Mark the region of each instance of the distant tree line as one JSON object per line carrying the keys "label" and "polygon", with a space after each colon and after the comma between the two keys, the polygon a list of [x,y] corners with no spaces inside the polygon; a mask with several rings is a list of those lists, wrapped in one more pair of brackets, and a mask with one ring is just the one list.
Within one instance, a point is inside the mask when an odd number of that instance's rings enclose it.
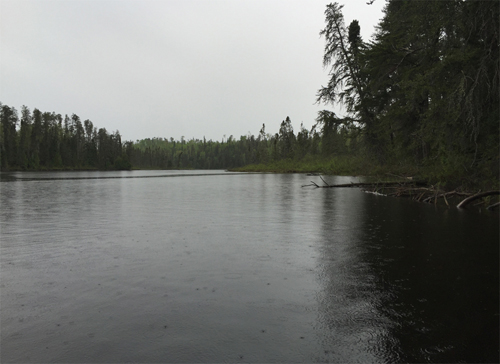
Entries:
{"label": "distant tree line", "polygon": [[86,120],[82,123],[80,117],[75,114],[63,117],[53,112],[45,112],[35,109],[31,112],[26,106],[21,107],[21,116],[14,107],[0,104],[0,166],[2,170],[16,169],[27,170],[50,169],[130,169],[131,165],[126,153],[127,146],[122,145],[121,137],[118,131],[109,134],[105,128],[97,129],[90,120]]}
{"label": "distant tree line", "polygon": [[45,112],[35,109],[31,112],[26,106],[22,106],[20,118],[16,108],[0,104],[0,160],[2,170],[16,169],[23,170],[54,169],[100,169],[104,170],[137,168],[170,169],[221,169],[238,167],[255,163],[266,163],[284,160],[299,160],[306,157],[338,155],[353,152],[357,134],[348,129],[342,121],[329,112],[321,112],[317,123],[310,132],[302,126],[299,132],[295,134],[289,117],[282,121],[278,133],[274,134],[266,133],[264,123],[257,137],[251,134],[235,139],[232,135],[221,142],[203,139],[180,140],[156,138],[122,142],[119,131],[108,133],[105,128],[97,129],[89,119],[82,123],[80,117],[74,114],[64,117],[54,112]]}
{"label": "distant tree line", "polygon": [[143,168],[155,168],[170,169],[175,168],[218,169],[233,168],[251,164],[263,164],[285,160],[300,160],[307,157],[339,155],[348,153],[353,151],[356,144],[356,137],[357,133],[353,133],[338,120],[333,113],[321,113],[321,124],[317,123],[310,132],[301,125],[299,132],[295,134],[289,116],[281,122],[279,132],[275,134],[266,133],[264,123],[257,137],[251,134],[235,139],[232,135],[221,142],[195,139],[187,140],[183,138],[179,141],[160,138],[146,139],[136,141],[130,150],[129,159],[134,167]]}

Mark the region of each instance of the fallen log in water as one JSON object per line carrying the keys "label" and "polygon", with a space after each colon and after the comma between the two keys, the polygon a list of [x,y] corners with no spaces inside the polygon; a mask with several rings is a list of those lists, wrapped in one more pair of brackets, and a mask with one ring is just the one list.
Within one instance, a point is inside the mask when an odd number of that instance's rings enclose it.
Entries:
{"label": "fallen log in water", "polygon": [[381,182],[371,183],[367,182],[355,183],[344,184],[330,185],[328,184],[320,177],[326,185],[319,185],[312,181],[310,185],[302,185],[301,187],[313,186],[317,188],[335,188],[358,187],[381,187],[413,185],[417,185],[417,182],[413,181],[395,182]]}
{"label": "fallen log in water", "polygon": [[[402,197],[409,197],[416,201],[436,204],[439,199],[442,197],[447,206],[450,206],[448,199],[454,197],[467,197],[457,204],[457,208],[462,208],[474,201],[486,197],[496,195],[500,195],[500,191],[491,191],[474,194],[454,190],[446,192],[432,186],[426,186],[424,182],[414,181],[378,182],[365,182],[330,185],[320,176],[321,179],[325,185],[319,185],[313,181],[307,185],[302,185],[302,187],[312,186],[316,188],[349,188],[356,187],[363,188],[365,191],[380,194],[387,196]],[[500,206],[500,202],[489,204],[486,209],[491,210]],[[487,201],[483,201],[478,204],[484,204]]]}

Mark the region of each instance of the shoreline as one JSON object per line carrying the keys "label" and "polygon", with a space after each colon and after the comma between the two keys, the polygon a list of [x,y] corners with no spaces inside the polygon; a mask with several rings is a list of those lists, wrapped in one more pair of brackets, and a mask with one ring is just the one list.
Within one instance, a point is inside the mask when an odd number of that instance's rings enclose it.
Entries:
{"label": "shoreline", "polygon": [[[365,173],[361,173],[362,166],[355,164],[342,168],[342,171],[328,170],[324,167],[330,167],[335,164],[330,160],[327,166],[323,163],[318,163],[313,166],[302,162],[285,161],[288,163],[257,164],[225,169],[229,172],[244,173],[291,173],[306,174],[316,179],[309,184],[301,187],[326,188],[358,187],[368,192],[389,197],[398,197],[409,198],[418,202],[441,204],[449,206],[459,206],[467,199],[480,195],[484,196],[475,198],[473,206],[477,208],[484,207],[491,211],[499,211],[500,201],[500,187],[493,182],[480,185],[471,184],[467,186],[451,182],[433,181],[419,168],[415,167],[411,168],[412,176],[409,169],[400,168],[391,172],[390,166],[381,166],[371,165],[372,170],[365,169]],[[156,170],[161,171],[194,170],[190,168],[173,168],[169,169],[153,168],[109,169],[84,168],[54,168],[26,169],[15,168],[7,170],[1,170],[0,173],[5,174],[16,172],[97,172]],[[360,177],[366,180],[362,183],[354,183],[348,186],[330,186],[321,176],[326,176],[330,175]]]}

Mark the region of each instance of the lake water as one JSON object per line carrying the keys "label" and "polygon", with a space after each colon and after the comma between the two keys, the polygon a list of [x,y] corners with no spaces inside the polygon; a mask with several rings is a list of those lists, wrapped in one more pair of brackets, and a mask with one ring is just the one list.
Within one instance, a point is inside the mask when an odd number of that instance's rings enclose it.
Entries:
{"label": "lake water", "polygon": [[[3,173],[0,184],[1,272],[1,363],[26,363],[193,362],[497,362],[499,358],[499,213],[443,207],[365,193],[358,189],[317,189],[301,186],[319,178],[296,174],[234,174],[221,171],[135,171],[121,172]],[[326,176],[328,183],[347,183],[358,178]]]}

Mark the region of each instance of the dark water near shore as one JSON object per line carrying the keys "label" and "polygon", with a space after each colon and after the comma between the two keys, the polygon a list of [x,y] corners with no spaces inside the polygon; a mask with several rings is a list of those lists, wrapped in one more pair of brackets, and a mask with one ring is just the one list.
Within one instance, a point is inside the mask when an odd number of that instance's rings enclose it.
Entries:
{"label": "dark water near shore", "polygon": [[[300,188],[314,178],[303,175],[233,174],[220,171],[137,171],[125,172],[3,173],[0,185],[0,267],[1,363],[60,362],[70,363],[155,362],[499,362],[499,213],[460,210],[369,194],[356,189],[322,189]],[[347,177],[327,177],[328,183],[346,183],[359,180]]]}

